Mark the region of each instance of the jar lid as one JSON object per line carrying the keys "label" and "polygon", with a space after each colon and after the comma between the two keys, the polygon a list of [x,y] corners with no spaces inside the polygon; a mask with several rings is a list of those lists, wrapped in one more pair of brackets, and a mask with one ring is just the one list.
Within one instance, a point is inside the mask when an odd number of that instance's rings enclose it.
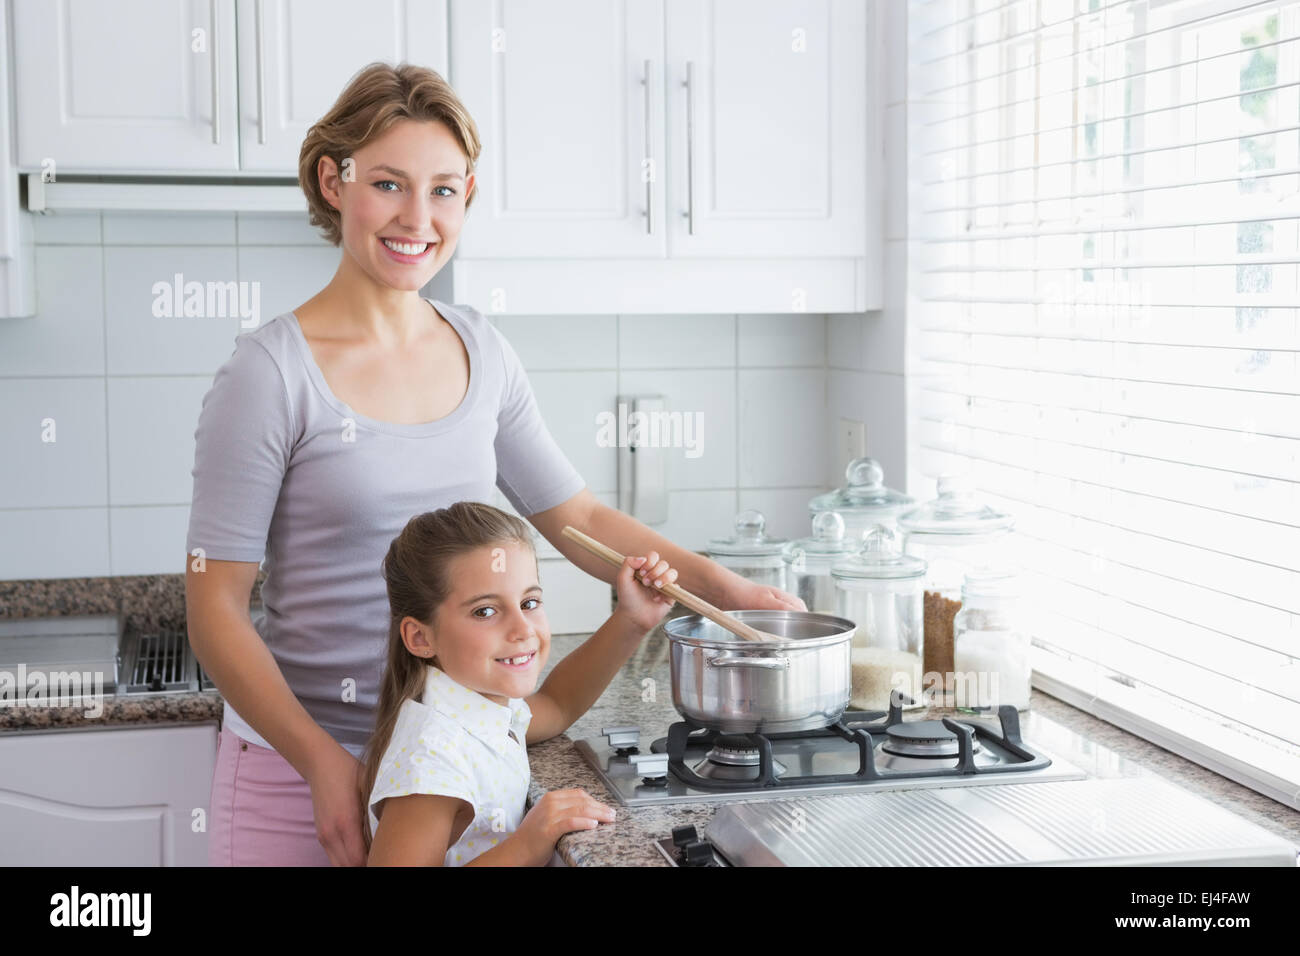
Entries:
{"label": "jar lid", "polygon": [[813,513],[835,511],[854,517],[895,513],[905,507],[914,503],[914,498],[884,486],[883,470],[876,460],[864,457],[851,460],[845,470],[845,486],[830,492],[821,494],[810,499],[809,510]]}
{"label": "jar lid", "polygon": [[905,554],[899,549],[898,535],[887,526],[877,525],[863,533],[860,550],[832,565],[831,571],[832,577],[850,579],[903,579],[923,576],[927,569],[927,561],[916,556]]}
{"label": "jar lid", "polygon": [[765,518],[760,511],[751,509],[741,512],[735,519],[734,528],[735,532],[732,537],[710,539],[707,552],[714,554],[736,556],[764,556],[779,555],[787,539],[770,537],[765,534]]}
{"label": "jar lid", "polygon": [[1014,517],[979,501],[966,477],[958,475],[941,475],[937,481],[938,498],[898,516],[898,526],[908,532],[951,534],[984,533],[1011,529],[1014,524]]}
{"label": "jar lid", "polygon": [[975,597],[1015,598],[1021,595],[1021,588],[1018,568],[1007,566],[975,568],[965,574],[962,588],[963,602]]}
{"label": "jar lid", "polygon": [[845,523],[841,515],[833,511],[826,511],[816,515],[812,520],[813,532],[812,536],[793,540],[783,547],[782,556],[788,564],[796,565],[801,557],[814,559],[835,558],[853,553],[859,545],[853,538],[845,536]]}

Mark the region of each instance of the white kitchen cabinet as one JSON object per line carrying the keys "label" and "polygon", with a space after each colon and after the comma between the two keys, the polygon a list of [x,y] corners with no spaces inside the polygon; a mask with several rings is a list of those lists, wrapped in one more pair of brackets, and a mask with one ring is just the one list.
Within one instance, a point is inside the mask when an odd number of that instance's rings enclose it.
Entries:
{"label": "white kitchen cabinet", "polygon": [[670,256],[862,256],[866,254],[867,204],[867,115],[874,95],[868,86],[868,4],[855,0],[668,0],[667,20],[670,228]]}
{"label": "white kitchen cabinet", "polygon": [[866,254],[869,29],[867,5],[857,0],[666,0],[564,0],[544,5],[515,0],[495,4],[452,0],[453,82],[479,125],[484,146],[479,166],[482,196],[458,247],[463,257],[862,256]]}
{"label": "white kitchen cabinet", "polygon": [[484,147],[478,168],[479,198],[470,210],[453,265],[456,297],[502,313],[856,311],[880,307],[881,146],[875,72],[875,5],[854,0],[561,0],[543,6],[523,0],[451,0],[452,82],[477,121]]}
{"label": "white kitchen cabinet", "polygon": [[135,0],[128,6],[94,0],[13,0],[15,114],[18,167],[27,172],[43,171],[52,160],[54,176],[67,172],[215,172],[236,170],[239,162],[239,137],[237,127],[235,13],[234,0]]}
{"label": "white kitchen cabinet", "polygon": [[389,0],[359,5],[352,0],[238,0],[239,100],[240,167],[244,170],[297,175],[300,149],[310,126],[328,111],[354,74],[372,61],[410,62],[447,75],[446,6],[444,0]]}
{"label": "white kitchen cabinet", "polygon": [[213,723],[96,727],[26,733],[10,731],[0,734],[0,853],[6,866],[206,866],[210,793],[216,754],[217,724]]}
{"label": "white kitchen cabinet", "polygon": [[662,0],[566,0],[542,4],[514,0],[488,4],[478,0],[453,0],[451,8],[453,63],[452,82],[478,126],[483,149],[477,166],[477,194],[458,245],[459,257],[663,256],[667,251],[662,173],[652,178],[646,161],[663,167],[664,12]]}

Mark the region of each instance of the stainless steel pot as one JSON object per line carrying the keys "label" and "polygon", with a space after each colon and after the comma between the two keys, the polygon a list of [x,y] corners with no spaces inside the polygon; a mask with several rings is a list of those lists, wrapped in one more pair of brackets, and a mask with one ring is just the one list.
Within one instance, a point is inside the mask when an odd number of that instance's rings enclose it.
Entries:
{"label": "stainless steel pot", "polygon": [[850,620],[822,613],[769,610],[744,610],[724,612],[757,629],[779,636],[779,640],[756,642],[741,639],[698,613],[666,620],[663,626],[670,639],[673,704],[681,715],[712,729],[730,733],[803,731],[822,728],[838,720],[848,705],[851,692],[850,648],[856,625]]}

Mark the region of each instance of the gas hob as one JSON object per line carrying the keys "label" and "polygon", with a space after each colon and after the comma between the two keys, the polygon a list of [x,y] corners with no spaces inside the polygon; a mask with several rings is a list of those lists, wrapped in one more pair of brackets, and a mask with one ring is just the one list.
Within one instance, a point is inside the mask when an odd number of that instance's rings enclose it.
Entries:
{"label": "gas hob", "polygon": [[1085,771],[1022,740],[1016,708],[1001,706],[996,721],[981,717],[905,720],[897,704],[888,711],[850,711],[828,728],[804,732],[771,734],[723,734],[686,720],[669,726],[667,736],[646,741],[637,726],[601,728],[605,737],[577,741],[576,746],[620,804],[631,807],[699,803],[722,803],[901,789],[981,786],[1017,782],[1086,780]]}

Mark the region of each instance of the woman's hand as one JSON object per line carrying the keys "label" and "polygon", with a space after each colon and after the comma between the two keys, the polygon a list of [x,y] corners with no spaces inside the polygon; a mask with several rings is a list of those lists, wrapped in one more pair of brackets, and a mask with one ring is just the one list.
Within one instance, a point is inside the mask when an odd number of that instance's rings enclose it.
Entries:
{"label": "woman's hand", "polygon": [[802,599],[778,588],[745,579],[737,575],[736,580],[726,592],[718,607],[724,610],[759,610],[766,609],[808,611]]}
{"label": "woman's hand", "polygon": [[659,590],[663,585],[675,582],[679,574],[653,550],[644,556],[626,556],[615,580],[618,598],[617,611],[644,633],[654,628],[667,614],[675,600]]}
{"label": "woman's hand", "polygon": [[308,777],[311,793],[317,837],[334,866],[363,866],[367,862],[362,829],[361,762],[336,742],[319,759]]}
{"label": "woman's hand", "polygon": [[548,791],[529,809],[512,838],[520,843],[525,852],[525,865],[543,866],[548,863],[560,836],[573,831],[594,829],[602,822],[613,823],[616,811],[607,805],[598,801],[581,788]]}

